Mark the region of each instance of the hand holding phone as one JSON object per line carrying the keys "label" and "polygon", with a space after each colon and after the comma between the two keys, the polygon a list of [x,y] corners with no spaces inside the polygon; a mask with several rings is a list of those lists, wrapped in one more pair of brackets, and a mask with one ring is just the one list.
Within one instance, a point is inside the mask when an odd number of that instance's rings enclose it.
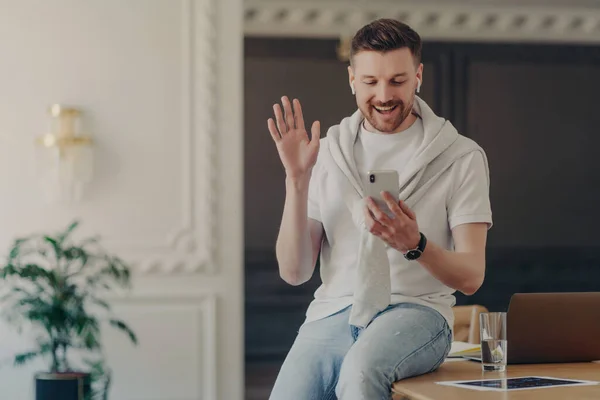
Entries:
{"label": "hand holding phone", "polygon": [[372,198],[380,209],[392,218],[393,214],[387,205],[380,192],[388,192],[398,203],[399,197],[399,175],[397,171],[393,170],[372,170],[368,172],[368,180],[366,190],[366,195]]}

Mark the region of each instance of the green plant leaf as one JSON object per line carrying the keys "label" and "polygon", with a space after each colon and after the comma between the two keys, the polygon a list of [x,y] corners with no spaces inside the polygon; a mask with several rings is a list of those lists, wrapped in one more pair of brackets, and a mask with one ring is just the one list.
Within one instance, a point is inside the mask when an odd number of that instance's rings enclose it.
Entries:
{"label": "green plant leaf", "polygon": [[111,281],[122,287],[127,287],[129,284],[130,274],[128,268],[119,268],[119,263],[109,258],[107,258],[108,265],[102,268],[92,276],[88,277],[88,283],[93,286],[98,285],[108,290],[113,288],[107,282]]}
{"label": "green plant leaf", "polygon": [[90,237],[85,239],[80,242],[79,246],[83,248],[91,244],[98,244],[100,240],[100,236],[97,235],[97,236]]}
{"label": "green plant leaf", "polygon": [[100,348],[100,343],[98,339],[97,334],[92,331],[88,331],[84,334],[83,339],[84,347],[89,350],[95,350]]}
{"label": "green plant leaf", "polygon": [[78,334],[82,335],[86,331],[91,331],[94,333],[99,333],[100,329],[98,321],[96,318],[86,315],[84,311],[74,318],[74,327]]}
{"label": "green plant leaf", "polygon": [[31,281],[35,283],[39,280],[43,280],[47,282],[50,286],[56,286],[58,282],[58,278],[56,272],[52,270],[48,270],[35,264],[27,264],[19,268],[13,267],[7,270],[7,275],[15,275],[26,280]]}
{"label": "green plant leaf", "polygon": [[22,255],[22,246],[29,242],[31,240],[35,238],[37,236],[28,236],[30,237],[19,238],[15,240],[13,242],[11,250],[9,251],[8,262],[10,263],[12,262],[21,255]]}
{"label": "green plant leaf", "polygon": [[44,236],[44,241],[45,241],[51,244],[55,254],[56,258],[59,259],[62,257],[62,253],[61,246],[58,240],[55,239],[49,236]]}
{"label": "green plant leaf", "polygon": [[18,275],[18,271],[14,264],[9,264],[5,266],[0,270],[0,278],[4,279],[10,276],[17,275]]}
{"label": "green plant leaf", "polygon": [[30,307],[30,310],[35,310],[39,312],[43,311],[52,312],[52,304],[45,301],[40,298],[36,297],[25,297],[18,301],[17,304],[19,306],[26,307]]}
{"label": "green plant leaf", "polygon": [[14,366],[19,366],[23,365],[32,360],[42,355],[40,351],[32,351],[28,352],[22,353],[16,355],[14,358]]}
{"label": "green plant leaf", "polygon": [[104,308],[105,309],[110,311],[110,305],[105,301],[104,300],[93,297],[92,298],[92,302]]}
{"label": "green plant leaf", "polygon": [[20,246],[21,245],[15,244],[13,248],[10,250],[9,257],[9,262],[11,262],[18,257],[21,249],[20,250]]}
{"label": "green plant leaf", "polygon": [[51,311],[44,309],[45,310],[29,309],[31,310],[24,311],[23,314],[24,317],[34,324],[40,325],[45,328],[49,332],[56,328],[56,324],[55,319],[57,318],[53,318]]}
{"label": "green plant leaf", "polygon": [[67,227],[65,231],[58,236],[58,244],[62,244],[78,226],[80,221],[76,220],[75,220]]}
{"label": "green plant leaf", "polygon": [[72,246],[68,248],[67,247],[63,253],[66,259],[70,261],[75,260],[81,259],[85,259],[86,263],[88,257],[84,249],[80,247],[76,246]]}
{"label": "green plant leaf", "polygon": [[130,329],[126,323],[120,320],[115,319],[111,319],[110,324],[114,327],[123,331],[127,334],[132,342],[137,345],[138,343],[137,337],[134,332]]}
{"label": "green plant leaf", "polygon": [[95,350],[100,348],[100,327],[97,319],[88,315],[83,311],[75,317],[73,328],[77,336],[81,339],[81,346],[77,346],[89,350]]}
{"label": "green plant leaf", "polygon": [[97,275],[89,276],[86,279],[86,286],[91,288],[95,287],[98,282],[99,282],[101,278],[100,276],[96,274]]}
{"label": "green plant leaf", "polygon": [[[67,266],[67,275],[71,277],[75,276],[81,273],[88,266],[88,262],[93,256],[86,251],[83,247],[79,246],[72,246],[64,250],[63,254],[68,263]],[[76,266],[78,268],[73,271],[72,266]]]}
{"label": "green plant leaf", "polygon": [[42,343],[39,345],[39,349],[32,351],[22,353],[15,355],[13,365],[16,366],[20,366],[25,364],[33,360],[38,357],[49,353],[52,349],[51,344],[47,343]]}

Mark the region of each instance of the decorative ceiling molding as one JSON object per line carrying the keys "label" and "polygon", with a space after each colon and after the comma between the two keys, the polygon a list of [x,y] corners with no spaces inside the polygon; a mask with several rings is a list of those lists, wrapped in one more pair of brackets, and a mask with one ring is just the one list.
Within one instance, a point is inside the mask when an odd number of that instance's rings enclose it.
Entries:
{"label": "decorative ceiling molding", "polygon": [[245,0],[245,35],[252,36],[335,38],[352,36],[357,29],[372,20],[383,17],[399,19],[412,27],[426,40],[445,41],[548,42],[571,43],[600,43],[600,7],[588,6],[577,6],[565,0],[565,5],[538,5],[500,4],[488,1],[472,2],[462,4],[443,1],[433,2],[409,2],[388,0],[354,1],[333,0],[317,1]]}

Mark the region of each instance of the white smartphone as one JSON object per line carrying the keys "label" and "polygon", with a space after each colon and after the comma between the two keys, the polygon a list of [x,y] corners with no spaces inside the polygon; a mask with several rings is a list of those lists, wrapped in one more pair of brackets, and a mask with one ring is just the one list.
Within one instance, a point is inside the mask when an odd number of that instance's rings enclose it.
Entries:
{"label": "white smartphone", "polygon": [[368,172],[368,180],[366,188],[366,195],[371,197],[382,211],[386,212],[390,216],[394,215],[393,214],[382,197],[381,192],[385,191],[390,193],[397,203],[399,199],[399,175],[397,171],[393,170],[372,170]]}

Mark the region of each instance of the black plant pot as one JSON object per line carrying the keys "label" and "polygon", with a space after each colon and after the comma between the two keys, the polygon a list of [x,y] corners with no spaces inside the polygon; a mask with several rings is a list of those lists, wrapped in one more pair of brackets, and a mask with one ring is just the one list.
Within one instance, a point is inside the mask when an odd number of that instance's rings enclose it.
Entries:
{"label": "black plant pot", "polygon": [[35,376],[35,400],[89,400],[91,397],[91,379],[90,375],[85,373],[72,372],[70,373],[37,373]]}

